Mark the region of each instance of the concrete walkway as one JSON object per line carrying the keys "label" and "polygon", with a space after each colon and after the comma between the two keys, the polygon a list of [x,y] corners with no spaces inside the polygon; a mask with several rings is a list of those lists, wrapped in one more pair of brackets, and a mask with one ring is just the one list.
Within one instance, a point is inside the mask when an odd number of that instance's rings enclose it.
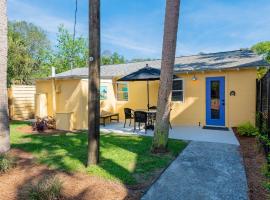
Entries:
{"label": "concrete walkway", "polygon": [[[174,126],[170,131],[169,136],[170,138],[177,139],[193,141],[214,142],[218,143],[222,143],[239,145],[239,143],[234,134],[232,130],[226,131],[203,129],[201,128],[203,127],[195,126]],[[101,126],[100,128],[102,132],[108,133],[112,132],[122,134],[134,134],[148,136],[153,136],[153,131],[149,130],[147,130],[147,134],[146,135],[144,130],[133,132],[133,126],[128,127],[130,126],[127,125],[125,129],[123,123],[112,123],[105,126],[106,127]]]}
{"label": "concrete walkway", "polygon": [[203,142],[191,142],[188,146],[177,158],[151,187],[143,197],[142,200],[220,200],[247,200],[247,184],[245,172],[242,159],[237,145],[215,143]]}

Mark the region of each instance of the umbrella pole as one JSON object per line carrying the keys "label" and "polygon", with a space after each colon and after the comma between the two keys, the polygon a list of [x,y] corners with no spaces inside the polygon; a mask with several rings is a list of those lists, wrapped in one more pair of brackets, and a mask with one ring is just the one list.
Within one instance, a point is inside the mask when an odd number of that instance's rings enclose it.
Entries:
{"label": "umbrella pole", "polygon": [[150,108],[149,101],[149,81],[147,81],[147,102],[148,100],[147,108],[149,112],[149,106]]}

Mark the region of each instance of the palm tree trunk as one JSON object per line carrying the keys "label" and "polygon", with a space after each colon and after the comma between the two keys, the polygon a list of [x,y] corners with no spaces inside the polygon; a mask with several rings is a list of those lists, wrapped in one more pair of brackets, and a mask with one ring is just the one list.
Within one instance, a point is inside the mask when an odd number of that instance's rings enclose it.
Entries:
{"label": "palm tree trunk", "polygon": [[178,25],[180,5],[180,0],[166,0],[166,9],[164,30],[162,54],[161,71],[160,83],[159,87],[158,102],[157,122],[155,128],[153,141],[152,146],[152,152],[163,152],[167,151],[167,147],[169,130],[169,123],[171,104],[171,96],[173,77],[173,70],[175,58],[176,45],[177,37]]}
{"label": "palm tree trunk", "polygon": [[88,160],[87,165],[96,165],[99,161],[99,142],[100,132],[99,128],[100,120],[100,94],[99,90],[100,86],[100,0],[89,0],[89,59],[89,74],[88,109]]}
{"label": "palm tree trunk", "polygon": [[0,0],[0,153],[6,152],[10,149],[9,134],[9,124],[8,107],[7,86],[7,48],[8,50],[7,41],[7,1],[5,0]]}

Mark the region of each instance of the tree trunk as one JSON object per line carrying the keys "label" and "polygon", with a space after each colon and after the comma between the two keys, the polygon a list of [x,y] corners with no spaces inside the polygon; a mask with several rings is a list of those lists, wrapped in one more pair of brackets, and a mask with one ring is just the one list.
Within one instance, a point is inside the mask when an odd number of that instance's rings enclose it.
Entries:
{"label": "tree trunk", "polygon": [[163,44],[162,54],[161,71],[159,90],[158,99],[157,118],[157,122],[155,128],[153,141],[152,146],[152,152],[163,152],[167,151],[167,147],[169,130],[169,124],[171,105],[171,96],[173,77],[173,71],[175,59],[176,44],[177,38],[178,25],[180,5],[180,0],[166,0],[166,9],[164,29]]}
{"label": "tree trunk", "polygon": [[88,106],[88,160],[87,164],[88,166],[92,165],[96,165],[99,161],[99,142],[100,132],[99,128],[100,120],[100,94],[99,90],[100,86],[100,0],[89,0],[89,71]]}
{"label": "tree trunk", "polygon": [[9,124],[8,107],[7,86],[7,48],[8,50],[7,41],[7,1],[5,0],[0,0],[0,153],[6,152],[10,149],[9,134]]}

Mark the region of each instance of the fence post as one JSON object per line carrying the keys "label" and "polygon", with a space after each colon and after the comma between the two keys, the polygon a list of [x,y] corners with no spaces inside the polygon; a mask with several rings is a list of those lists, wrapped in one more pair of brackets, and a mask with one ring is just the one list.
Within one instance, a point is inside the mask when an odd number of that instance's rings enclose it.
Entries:
{"label": "fence post", "polygon": [[[265,119],[267,124],[267,134],[266,132],[269,141],[270,137],[270,72],[268,71],[265,77],[266,79],[266,89],[267,95],[266,93],[267,101],[267,111],[266,109],[267,115],[267,119]],[[267,170],[270,170],[270,157],[268,156],[270,151],[270,149],[269,144],[266,144],[267,148],[266,156],[267,156],[268,167],[269,169]]]}
{"label": "fence post", "polygon": [[259,123],[260,132],[262,131],[263,121],[263,100],[262,102],[263,95],[262,90],[263,92],[263,82],[262,80],[264,79],[260,79],[260,94],[259,98],[260,98],[259,117],[259,121],[260,125]]}
{"label": "fence post", "polygon": [[262,80],[257,79],[256,82],[256,126],[259,130],[261,133],[262,129],[262,122],[263,118],[262,113]]}
{"label": "fence post", "polygon": [[267,79],[267,123],[268,137],[269,139],[270,133],[270,72],[268,72],[266,77]]}
{"label": "fence post", "polygon": [[14,108],[13,99],[13,94],[12,87],[8,88],[8,103],[9,117],[11,119],[13,119],[14,111],[13,106]]}

